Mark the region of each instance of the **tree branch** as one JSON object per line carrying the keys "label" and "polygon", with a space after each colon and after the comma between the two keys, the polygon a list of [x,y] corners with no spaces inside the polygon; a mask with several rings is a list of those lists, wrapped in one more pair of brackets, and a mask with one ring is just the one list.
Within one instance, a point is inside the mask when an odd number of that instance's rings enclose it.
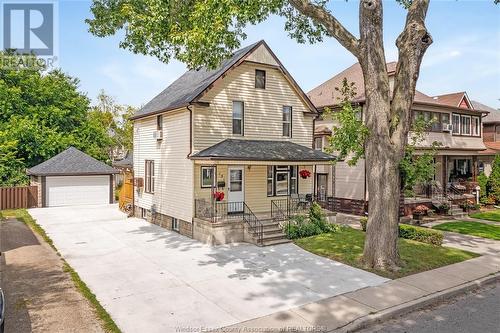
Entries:
{"label": "tree branch", "polygon": [[289,0],[289,3],[298,11],[303,15],[307,16],[323,26],[327,30],[328,34],[337,39],[337,41],[354,55],[358,58],[359,50],[359,40],[347,30],[328,10],[321,6],[312,3],[308,0]]}
{"label": "tree branch", "polygon": [[432,39],[425,26],[425,19],[430,0],[414,0],[408,10],[407,18],[404,30],[397,39],[396,44],[399,51],[398,62],[396,70],[393,95],[391,109],[391,138],[397,151],[403,151],[401,148],[406,144],[407,138],[411,123],[411,108],[414,98],[416,85],[418,78],[422,59],[427,49],[432,43]]}

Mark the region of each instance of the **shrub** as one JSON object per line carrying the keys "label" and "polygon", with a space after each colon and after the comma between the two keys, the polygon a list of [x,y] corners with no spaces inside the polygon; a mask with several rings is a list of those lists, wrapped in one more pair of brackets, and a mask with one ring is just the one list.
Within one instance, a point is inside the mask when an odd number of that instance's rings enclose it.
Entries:
{"label": "shrub", "polygon": [[362,229],[364,231],[366,231],[368,219],[368,217],[361,217],[359,221]]}
{"label": "shrub", "polygon": [[298,215],[290,218],[290,223],[286,226],[285,231],[289,239],[294,239],[307,237],[317,235],[322,233],[335,232],[339,229],[338,225],[331,224],[327,222],[326,218],[320,206],[315,202],[310,209],[307,217],[302,215]]}
{"label": "shrub", "polygon": [[412,240],[430,244],[438,246],[441,246],[443,241],[443,235],[440,231],[419,227],[408,225],[399,225],[399,237]]}
{"label": "shrub", "polygon": [[490,176],[488,180],[487,185],[488,196],[493,198],[494,199],[496,203],[500,202],[500,154],[498,154],[495,158],[492,165],[492,170]]}
{"label": "shrub", "polygon": [[413,214],[419,215],[423,215],[426,214],[429,209],[427,206],[423,205],[419,205],[414,209]]}
{"label": "shrub", "polygon": [[483,171],[478,176],[477,178],[478,184],[480,188],[480,202],[484,204],[487,198],[487,186],[488,178]]}

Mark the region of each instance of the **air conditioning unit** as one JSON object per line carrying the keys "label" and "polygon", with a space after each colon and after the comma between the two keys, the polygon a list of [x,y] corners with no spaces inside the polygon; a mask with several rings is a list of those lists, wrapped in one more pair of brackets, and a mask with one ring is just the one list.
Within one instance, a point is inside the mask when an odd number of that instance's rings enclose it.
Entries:
{"label": "air conditioning unit", "polygon": [[442,127],[442,131],[445,132],[451,132],[453,129],[453,125],[451,124],[443,124]]}
{"label": "air conditioning unit", "polygon": [[163,131],[161,130],[157,130],[153,132],[153,138],[157,140],[158,141],[162,140],[163,138]]}

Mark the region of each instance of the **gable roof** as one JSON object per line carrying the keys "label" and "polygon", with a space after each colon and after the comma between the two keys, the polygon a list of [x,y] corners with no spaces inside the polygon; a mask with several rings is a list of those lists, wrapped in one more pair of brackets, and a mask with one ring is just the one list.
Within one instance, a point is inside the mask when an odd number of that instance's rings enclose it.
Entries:
{"label": "gable roof", "polygon": [[[361,65],[356,63],[315,88],[308,92],[307,94],[317,108],[335,105],[339,103],[341,96],[340,92],[335,90],[336,87],[341,87],[343,79],[346,78],[350,82],[354,82],[356,89],[356,95],[353,102],[364,102],[365,98],[364,81]],[[416,89],[414,100],[416,102],[430,104],[439,104],[435,99],[417,90]],[[393,76],[396,70],[397,62],[389,62],[387,65],[387,71],[389,76]]]}
{"label": "gable roof", "polygon": [[286,141],[253,140],[235,139],[226,139],[212,146],[192,155],[191,159],[226,160],[265,161],[319,161],[330,161],[336,158],[321,151],[312,149],[292,142]]}
{"label": "gable roof", "polygon": [[455,107],[463,107],[462,101],[465,99],[466,103],[469,107],[466,108],[474,108],[474,106],[470,103],[468,98],[466,92],[454,92],[456,93],[452,93],[434,96],[433,99],[439,103],[441,104],[450,106]]}
{"label": "gable roof", "polygon": [[492,123],[500,123],[500,110],[496,109],[476,101],[472,100],[471,102],[475,110],[485,111],[490,112],[483,118],[482,122],[485,124]]}
{"label": "gable roof", "polygon": [[131,119],[136,119],[179,108],[185,107],[198,100],[203,94],[215,81],[221,77],[229,70],[240,63],[255,50],[262,45],[267,49],[290,82],[297,90],[299,94],[309,106],[312,111],[316,111],[313,104],[286,70],[279,60],[274,54],[264,40],[257,42],[238,50],[229,58],[223,61],[217,69],[209,70],[204,67],[198,70],[190,70],[185,73],[135,113]]}
{"label": "gable roof", "polygon": [[69,148],[49,159],[27,170],[28,175],[50,176],[61,175],[102,175],[119,173],[119,171],[104,163],[99,161],[79,150],[73,147],[69,147]]}
{"label": "gable roof", "polygon": [[117,160],[112,163],[113,165],[113,167],[122,168],[133,168],[133,153],[132,151],[128,151],[126,155],[123,159]]}

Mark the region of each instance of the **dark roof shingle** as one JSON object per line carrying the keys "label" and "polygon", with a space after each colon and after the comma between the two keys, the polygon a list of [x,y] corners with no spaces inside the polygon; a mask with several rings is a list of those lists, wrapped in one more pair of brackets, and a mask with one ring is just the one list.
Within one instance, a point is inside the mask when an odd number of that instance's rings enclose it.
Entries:
{"label": "dark roof shingle", "polygon": [[236,51],[230,58],[222,62],[218,69],[208,71],[205,67],[198,70],[190,70],[185,73],[135,113],[133,118],[138,118],[166,110],[170,110],[185,106],[192,102],[197,96],[210,86],[211,83],[235,64],[251,50],[264,41],[260,41]]}
{"label": "dark roof shingle", "polygon": [[276,161],[302,161],[307,162],[335,160],[335,157],[318,150],[287,141],[248,140],[238,139],[226,139],[212,146],[192,155],[193,159],[229,160]]}
{"label": "dark roof shingle", "polygon": [[79,150],[73,147],[69,147],[69,148],[42,163],[30,168],[27,172],[28,175],[39,175],[43,176],[58,175],[95,175],[114,174],[119,172],[119,171],[104,163],[99,161]]}

